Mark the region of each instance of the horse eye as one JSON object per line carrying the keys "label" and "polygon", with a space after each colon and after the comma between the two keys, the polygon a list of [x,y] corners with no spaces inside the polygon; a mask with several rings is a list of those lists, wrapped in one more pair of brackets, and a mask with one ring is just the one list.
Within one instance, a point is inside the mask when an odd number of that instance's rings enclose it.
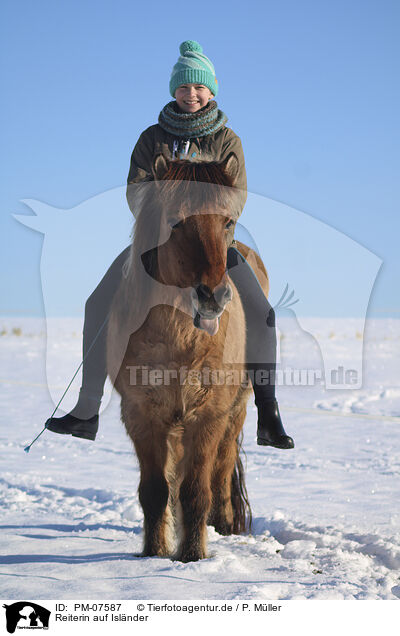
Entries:
{"label": "horse eye", "polygon": [[227,223],[225,227],[225,229],[230,229],[234,224],[234,222],[231,218]]}
{"label": "horse eye", "polygon": [[182,220],[183,219],[177,218],[171,218],[168,222],[168,223],[171,228],[171,229],[175,229],[181,224]]}

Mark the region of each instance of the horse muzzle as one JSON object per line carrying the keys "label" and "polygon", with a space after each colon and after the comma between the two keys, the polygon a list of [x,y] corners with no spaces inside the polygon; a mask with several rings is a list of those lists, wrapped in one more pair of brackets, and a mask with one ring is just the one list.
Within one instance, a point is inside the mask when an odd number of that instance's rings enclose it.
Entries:
{"label": "horse muzzle", "polygon": [[219,326],[219,320],[224,310],[227,303],[231,301],[232,297],[232,289],[229,283],[218,285],[213,291],[206,285],[200,284],[194,289],[192,289],[191,293],[193,312],[193,322],[195,327],[205,330],[210,335],[214,335],[218,332]]}

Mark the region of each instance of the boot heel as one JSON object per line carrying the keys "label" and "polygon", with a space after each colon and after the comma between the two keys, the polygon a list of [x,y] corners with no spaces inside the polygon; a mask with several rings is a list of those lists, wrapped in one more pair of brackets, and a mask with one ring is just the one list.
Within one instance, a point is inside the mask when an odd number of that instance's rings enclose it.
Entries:
{"label": "boot heel", "polygon": [[261,446],[270,446],[281,449],[290,449],[294,448],[294,442],[292,438],[286,434],[280,416],[278,404],[275,398],[257,402],[258,413],[257,436],[257,444]]}
{"label": "boot heel", "polygon": [[73,438],[74,437],[90,440],[90,441],[94,441],[96,437],[96,432],[82,431],[75,431],[71,434]]}

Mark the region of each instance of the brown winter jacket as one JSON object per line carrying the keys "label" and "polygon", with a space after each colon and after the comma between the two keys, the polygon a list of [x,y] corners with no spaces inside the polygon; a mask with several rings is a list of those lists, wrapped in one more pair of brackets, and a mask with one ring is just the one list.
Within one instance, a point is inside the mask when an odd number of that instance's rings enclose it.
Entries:
{"label": "brown winter jacket", "polygon": [[[130,169],[128,177],[127,200],[130,209],[135,216],[135,188],[129,188],[129,184],[135,184],[145,181],[150,181],[154,179],[152,168],[154,158],[159,154],[163,154],[167,160],[172,160],[174,141],[181,141],[172,134],[165,131],[158,123],[146,129],[141,135],[132,153]],[[240,138],[229,128],[225,126],[223,128],[211,135],[190,140],[190,146],[186,156],[198,161],[223,161],[233,151],[239,160],[239,173],[236,187],[242,191],[240,213],[243,209],[247,194],[247,182],[243,150]],[[181,158],[178,152],[177,158]]]}

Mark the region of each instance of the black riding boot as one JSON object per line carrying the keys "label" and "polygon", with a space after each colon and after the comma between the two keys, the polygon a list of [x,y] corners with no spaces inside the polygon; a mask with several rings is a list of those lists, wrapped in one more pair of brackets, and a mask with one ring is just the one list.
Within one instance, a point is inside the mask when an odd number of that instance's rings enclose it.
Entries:
{"label": "black riding boot", "polygon": [[271,446],[281,449],[289,449],[294,447],[293,439],[285,433],[275,395],[276,343],[275,314],[264,293],[253,271],[238,250],[234,247],[230,247],[228,251],[228,266],[229,274],[237,288],[243,304],[246,319],[247,333],[246,365],[253,387],[255,395],[255,401],[258,411],[257,440],[258,445]]}
{"label": "black riding boot", "polygon": [[77,404],[71,412],[61,417],[55,417],[49,418],[46,422],[45,427],[52,432],[63,434],[69,434],[73,436],[94,441],[98,430],[98,425],[99,417],[98,413],[100,406],[101,398],[95,398],[84,394],[81,388]]}
{"label": "black riding boot", "polygon": [[129,246],[116,258],[99,284],[87,301],[85,307],[85,317],[83,333],[83,352],[82,385],[77,404],[71,412],[61,417],[53,417],[48,420],[45,425],[47,429],[53,432],[66,435],[67,434],[89,440],[94,440],[98,430],[99,412],[101,400],[107,375],[106,361],[107,318],[110,311],[112,300],[122,278],[122,268],[129,254],[130,248]]}
{"label": "black riding boot", "polygon": [[257,444],[264,446],[272,446],[281,449],[289,449],[294,448],[294,442],[292,438],[286,434],[282,423],[277,400],[275,397],[265,398],[264,396],[259,400],[257,396],[257,389],[255,389],[256,397],[256,404],[258,411],[257,438]]}

